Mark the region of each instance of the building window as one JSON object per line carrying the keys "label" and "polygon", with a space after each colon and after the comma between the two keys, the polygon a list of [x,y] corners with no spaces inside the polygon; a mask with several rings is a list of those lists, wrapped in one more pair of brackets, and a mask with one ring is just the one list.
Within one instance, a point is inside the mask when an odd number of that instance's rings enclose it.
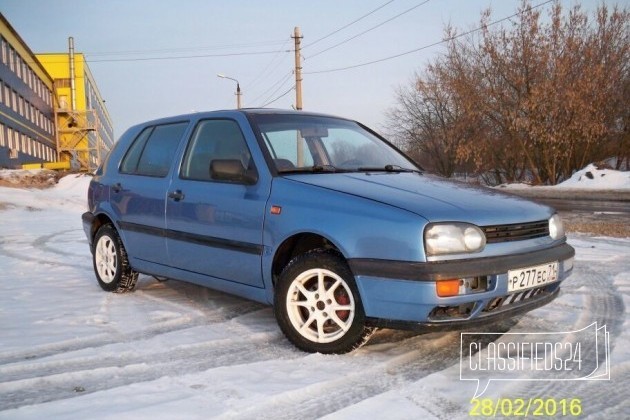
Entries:
{"label": "building window", "polygon": [[5,127],[4,125],[0,123],[0,147],[3,147],[7,146],[5,140]]}
{"label": "building window", "polygon": [[14,52],[13,48],[9,45],[8,47],[8,51],[9,67],[12,72],[14,72]]}
{"label": "building window", "polygon": [[7,41],[3,38],[1,38],[1,50],[2,60],[3,64],[7,65],[8,64],[7,53]]}
{"label": "building window", "polygon": [[15,130],[10,130],[10,133],[12,148],[18,151],[19,152],[20,151],[19,144],[19,139],[18,132],[14,131]]}
{"label": "building window", "polygon": [[17,98],[18,94],[13,90],[11,90],[12,108],[16,113],[18,110],[17,102]]}

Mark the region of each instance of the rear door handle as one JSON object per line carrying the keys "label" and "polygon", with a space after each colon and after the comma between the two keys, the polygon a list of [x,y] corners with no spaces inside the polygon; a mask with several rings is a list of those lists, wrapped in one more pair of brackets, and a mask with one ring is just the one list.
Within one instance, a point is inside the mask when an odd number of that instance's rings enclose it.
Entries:
{"label": "rear door handle", "polygon": [[113,191],[113,192],[118,193],[121,191],[122,191],[122,187],[121,183],[116,183],[111,187]]}
{"label": "rear door handle", "polygon": [[175,201],[179,201],[183,199],[184,199],[185,195],[184,194],[181,190],[175,190],[177,191],[169,192],[168,194],[168,198],[170,198],[174,200]]}

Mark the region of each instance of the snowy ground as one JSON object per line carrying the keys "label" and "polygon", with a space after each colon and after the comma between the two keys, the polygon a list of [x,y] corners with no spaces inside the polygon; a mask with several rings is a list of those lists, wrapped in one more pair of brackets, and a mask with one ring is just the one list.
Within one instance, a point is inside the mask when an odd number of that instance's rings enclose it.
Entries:
{"label": "snowy ground", "polygon": [[[94,277],[88,248],[80,223],[89,177],[67,176],[53,189],[31,190],[0,187],[0,419],[92,419],[231,418],[310,419],[384,418],[391,419],[439,418],[467,418],[476,386],[472,381],[460,381],[460,334],[456,332],[423,334],[382,329],[364,348],[348,355],[330,356],[302,353],[291,346],[281,335],[269,307],[176,281],[160,282],[142,275],[135,293],[118,295],[102,292]],[[571,235],[569,241],[577,251],[574,274],[565,282],[561,296],[550,304],[515,320],[490,328],[486,331],[535,333],[578,330],[596,321],[610,332],[610,381],[549,382],[523,381],[492,382],[483,398],[580,398],[583,414],[593,418],[624,418],[630,413],[630,320],[626,309],[630,304],[630,239]]]}

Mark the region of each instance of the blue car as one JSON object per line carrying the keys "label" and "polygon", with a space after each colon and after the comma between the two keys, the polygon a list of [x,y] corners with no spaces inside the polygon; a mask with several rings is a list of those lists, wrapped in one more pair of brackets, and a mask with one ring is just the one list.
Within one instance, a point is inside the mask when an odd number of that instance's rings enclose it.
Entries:
{"label": "blue car", "polygon": [[568,245],[560,218],[551,208],[487,189],[476,188],[426,175],[408,158],[379,135],[357,122],[332,116],[296,111],[252,109],[194,113],[147,122],[126,130],[95,175],[88,190],[88,210],[82,217],[99,285],[108,292],[133,291],[140,273],[190,282],[272,305],[281,330],[294,345],[307,352],[344,353],[363,345],[378,327],[430,330],[470,328],[523,313],[552,301],[559,293],[560,284],[572,272],[574,249]]}

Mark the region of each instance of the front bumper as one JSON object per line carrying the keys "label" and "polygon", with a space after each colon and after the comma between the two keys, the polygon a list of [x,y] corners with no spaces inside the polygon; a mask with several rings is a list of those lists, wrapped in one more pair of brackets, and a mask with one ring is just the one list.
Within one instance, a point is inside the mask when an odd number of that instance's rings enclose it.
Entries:
{"label": "front bumper", "polygon": [[[427,330],[450,329],[483,324],[524,313],[548,303],[558,295],[560,283],[570,275],[573,267],[574,249],[565,243],[552,248],[507,256],[425,263],[356,259],[348,261],[356,279],[366,316],[369,322],[374,325]],[[508,293],[507,276],[508,270],[543,264],[557,260],[559,264],[558,280],[539,287]],[[444,279],[477,277],[487,277],[488,287],[483,291],[450,297],[438,297],[435,282]]]}

